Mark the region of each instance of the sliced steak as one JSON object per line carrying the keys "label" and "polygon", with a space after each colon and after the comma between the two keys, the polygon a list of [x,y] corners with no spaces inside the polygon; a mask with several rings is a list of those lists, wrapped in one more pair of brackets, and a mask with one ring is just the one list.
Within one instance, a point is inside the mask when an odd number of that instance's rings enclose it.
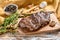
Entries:
{"label": "sliced steak", "polygon": [[50,13],[41,11],[42,12],[38,12],[31,15],[27,17],[23,18],[22,17],[22,21],[21,19],[18,25],[22,31],[27,32],[31,32],[36,31],[45,26],[49,24],[50,20]]}

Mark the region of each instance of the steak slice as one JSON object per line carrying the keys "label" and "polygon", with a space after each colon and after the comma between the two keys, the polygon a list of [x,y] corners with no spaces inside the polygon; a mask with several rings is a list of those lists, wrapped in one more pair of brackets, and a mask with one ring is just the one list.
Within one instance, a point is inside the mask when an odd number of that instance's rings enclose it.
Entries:
{"label": "steak slice", "polygon": [[25,32],[31,32],[36,31],[45,26],[49,24],[50,20],[50,13],[41,11],[42,12],[38,12],[31,15],[27,17],[21,19],[18,25],[21,30]]}

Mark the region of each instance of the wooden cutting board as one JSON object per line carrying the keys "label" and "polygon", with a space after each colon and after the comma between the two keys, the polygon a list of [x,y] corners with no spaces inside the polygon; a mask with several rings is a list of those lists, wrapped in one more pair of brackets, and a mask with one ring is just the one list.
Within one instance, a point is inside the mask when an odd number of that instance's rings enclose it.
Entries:
{"label": "wooden cutting board", "polygon": [[19,28],[18,30],[19,34],[22,35],[28,35],[35,34],[39,34],[44,33],[53,32],[57,30],[60,30],[60,25],[58,20],[54,14],[50,14],[50,17],[51,21],[55,21],[56,23],[57,24],[53,27],[51,27],[48,25],[39,30],[35,32],[31,32],[27,33],[22,32]]}

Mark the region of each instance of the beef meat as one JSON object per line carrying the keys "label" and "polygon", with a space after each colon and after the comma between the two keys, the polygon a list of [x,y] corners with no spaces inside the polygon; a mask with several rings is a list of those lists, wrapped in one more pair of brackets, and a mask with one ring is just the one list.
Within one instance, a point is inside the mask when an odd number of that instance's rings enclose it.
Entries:
{"label": "beef meat", "polygon": [[27,17],[23,18],[22,17],[22,21],[21,19],[18,25],[21,30],[25,32],[31,32],[36,31],[45,26],[49,24],[50,20],[50,13],[41,11],[42,12],[38,12],[31,15]]}

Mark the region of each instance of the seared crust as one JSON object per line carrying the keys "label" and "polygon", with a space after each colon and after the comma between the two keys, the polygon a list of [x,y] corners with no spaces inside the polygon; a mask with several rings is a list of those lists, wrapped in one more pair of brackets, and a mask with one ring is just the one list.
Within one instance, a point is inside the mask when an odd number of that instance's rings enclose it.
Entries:
{"label": "seared crust", "polygon": [[19,22],[19,27],[25,32],[31,32],[36,31],[45,26],[49,24],[50,20],[50,13],[44,12],[39,12],[32,14],[32,15],[25,18],[21,18],[23,19]]}

